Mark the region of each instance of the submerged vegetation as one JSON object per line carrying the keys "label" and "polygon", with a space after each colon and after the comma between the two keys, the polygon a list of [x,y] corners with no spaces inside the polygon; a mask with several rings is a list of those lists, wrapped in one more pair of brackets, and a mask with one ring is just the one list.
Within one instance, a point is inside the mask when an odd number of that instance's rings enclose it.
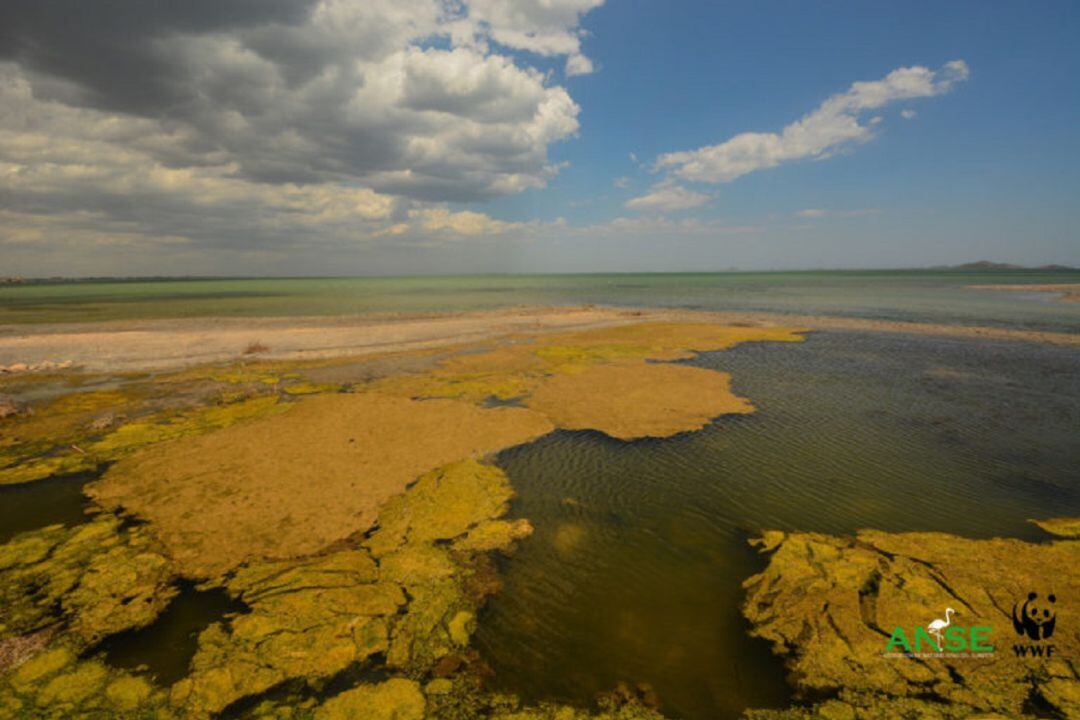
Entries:
{"label": "submerged vegetation", "polygon": [[[23,532],[0,549],[0,715],[13,717],[304,718],[567,720],[659,720],[649,694],[620,688],[588,710],[550,703],[532,706],[485,688],[485,666],[471,646],[478,611],[500,584],[492,554],[507,553],[533,530],[528,520],[506,518],[513,492],[506,474],[488,461],[492,453],[560,429],[593,429],[623,440],[693,431],[722,414],[753,412],[751,401],[732,394],[727,374],[672,362],[745,342],[801,340],[800,330],[691,323],[645,323],[592,330],[509,337],[495,344],[463,348],[430,362],[390,364],[376,375],[347,378],[348,361],[308,363],[250,362],[227,367],[201,367],[154,377],[93,378],[25,376],[4,391],[30,397],[29,410],[2,419],[0,483],[25,483],[62,473],[99,468],[103,475],[85,488],[92,501],[86,523]],[[764,540],[773,557],[766,572],[748,582],[747,618],[790,659],[800,689],[838,696],[789,716],[882,717],[883,698],[909,705],[1017,712],[1032,681],[997,667],[959,680],[931,662],[910,677],[872,658],[857,669],[836,661],[839,650],[885,642],[873,628],[819,627],[820,603],[893,622],[892,593],[901,593],[896,618],[922,603],[953,602],[992,615],[987,595],[1002,603],[988,579],[969,576],[964,556],[1019,554],[1034,568],[1076,560],[1070,540],[1038,546],[1009,541],[970,548],[947,536],[861,536],[855,540],[771,533]],[[149,673],[112,667],[101,650],[102,640],[154,624],[177,595],[181,582],[227,594],[239,604],[201,629],[188,672],[166,687]],[[1054,665],[1037,682],[1039,697],[1064,709],[1076,686]],[[857,575],[873,590],[854,599],[843,594],[838,578]],[[1076,528],[1060,521],[1042,526],[1063,535]]]}

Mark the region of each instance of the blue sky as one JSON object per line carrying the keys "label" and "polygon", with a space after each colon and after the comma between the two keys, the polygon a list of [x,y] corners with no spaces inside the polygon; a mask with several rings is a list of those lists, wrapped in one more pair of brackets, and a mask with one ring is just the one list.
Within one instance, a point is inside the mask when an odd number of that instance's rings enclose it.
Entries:
{"label": "blue sky", "polygon": [[[0,106],[0,244],[1,274],[87,273],[312,274],[904,267],[989,260],[1030,264],[1079,263],[1080,137],[1080,6],[1071,2],[666,2],[639,0],[468,0],[452,7],[433,0],[276,0],[255,9],[248,3],[193,4],[188,17],[115,3],[112,17],[92,17],[71,37],[70,22],[28,1],[16,0],[0,19]],[[136,39],[111,57],[115,31]]]}
{"label": "blue sky", "polygon": [[[874,209],[874,216],[827,218],[811,231],[776,229],[778,237],[819,238],[825,233],[843,236],[821,259],[825,265],[921,264],[982,258],[1026,262],[1079,261],[1080,123],[1080,25],[1075,3],[905,3],[697,2],[659,3],[631,0],[606,5],[587,15],[584,25],[591,33],[584,46],[601,70],[595,74],[571,79],[568,85],[583,109],[580,136],[555,149],[554,156],[572,163],[548,188],[497,202],[498,212],[513,217],[562,215],[573,222],[599,222],[626,211],[621,204],[656,180],[646,166],[661,153],[712,144],[744,131],[776,132],[856,80],[879,79],[898,66],[937,66],[959,57],[971,68],[971,78],[948,94],[889,106],[873,140],[834,158],[793,162],[712,188],[716,200],[684,216],[730,219],[734,224],[784,221],[802,209],[819,208],[838,213]],[[891,243],[912,242],[922,253],[863,251],[867,233],[882,233]],[[611,185],[622,175],[630,179],[625,191]],[[914,120],[900,118],[901,109],[915,110]],[[646,163],[640,168],[627,156],[630,151]]]}

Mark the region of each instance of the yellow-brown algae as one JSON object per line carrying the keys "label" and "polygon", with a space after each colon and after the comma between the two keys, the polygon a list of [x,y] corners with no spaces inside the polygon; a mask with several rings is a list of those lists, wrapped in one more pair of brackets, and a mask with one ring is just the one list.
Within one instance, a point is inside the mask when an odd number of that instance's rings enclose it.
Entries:
{"label": "yellow-brown algae", "polygon": [[555,376],[544,381],[524,403],[529,407],[545,414],[559,427],[569,429],[594,429],[616,438],[627,440],[647,436],[664,437],[701,428],[719,415],[752,413],[754,409],[750,402],[731,392],[729,374],[689,366],[634,361],[590,367],[580,372]]}
{"label": "yellow-brown algae", "polygon": [[[470,533],[503,515],[511,493],[506,476],[496,468],[468,460],[434,470],[386,505],[379,517],[379,528],[367,542],[377,557],[364,548],[348,548],[305,559],[251,562],[222,582],[228,591],[248,604],[251,611],[210,627],[201,634],[190,675],[173,686],[171,696],[174,707],[196,718],[218,712],[240,698],[257,695],[286,680],[318,681],[384,652],[388,665],[418,676],[426,673],[437,660],[466,644],[473,630],[477,599],[465,592],[465,580],[472,571],[474,549]],[[504,534],[504,545],[485,543],[484,550],[503,549],[514,539]]]}
{"label": "yellow-brown algae", "polygon": [[69,642],[84,648],[113,633],[147,625],[156,618],[175,594],[172,568],[144,527],[121,529],[118,518],[104,515],[86,524],[69,529],[57,526],[22,534],[0,548],[0,637],[28,635],[64,621]]}
{"label": "yellow-brown algae", "polygon": [[726,349],[747,341],[801,341],[800,331],[783,328],[736,327],[697,323],[643,323],[594,330],[548,335],[538,338],[523,338],[489,351],[461,355],[443,362],[437,369],[426,373],[388,378],[374,384],[379,391],[411,397],[452,397],[479,403],[493,397],[502,400],[513,399],[548,416],[556,426],[568,429],[596,429],[617,438],[628,439],[645,436],[666,436],[700,428],[721,414],[753,412],[752,404],[732,394],[727,374],[687,366],[653,362],[692,358],[697,352]]}
{"label": "yellow-brown algae", "polygon": [[362,718],[366,720],[424,720],[426,706],[425,699],[417,682],[401,678],[394,678],[375,685],[364,685],[340,694],[317,708],[314,715],[314,720],[352,720]]}
{"label": "yellow-brown algae", "polygon": [[1080,539],[1080,518],[1053,518],[1055,519],[1035,520],[1031,520],[1031,522],[1050,534],[1063,538]]}
{"label": "yellow-brown algae", "polygon": [[380,507],[423,473],[459,459],[481,455],[536,438],[552,430],[544,415],[520,408],[485,409],[453,400],[417,401],[372,393],[320,395],[299,400],[289,412],[177,442],[154,446],[119,462],[88,490],[97,501],[107,506],[119,506],[147,520],[186,575],[213,577],[253,557],[289,558],[309,554],[372,526]]}

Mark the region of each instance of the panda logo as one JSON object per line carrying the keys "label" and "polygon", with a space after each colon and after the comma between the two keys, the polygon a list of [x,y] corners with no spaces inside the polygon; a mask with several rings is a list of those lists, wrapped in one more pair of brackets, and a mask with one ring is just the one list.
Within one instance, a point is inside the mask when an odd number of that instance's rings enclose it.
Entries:
{"label": "panda logo", "polygon": [[1054,606],[1056,599],[1055,594],[1049,594],[1044,602],[1039,599],[1038,593],[1032,592],[1028,594],[1027,599],[1022,605],[1014,604],[1012,616],[1014,628],[1019,636],[1027,635],[1031,640],[1049,639],[1053,634],[1056,621],[1056,610]]}

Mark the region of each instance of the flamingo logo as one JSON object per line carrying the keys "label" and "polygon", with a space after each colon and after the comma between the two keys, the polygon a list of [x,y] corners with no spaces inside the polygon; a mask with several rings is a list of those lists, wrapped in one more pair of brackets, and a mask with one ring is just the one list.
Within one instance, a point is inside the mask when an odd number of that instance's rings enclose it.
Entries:
{"label": "flamingo logo", "polygon": [[936,641],[937,648],[940,653],[943,649],[943,638],[945,630],[950,626],[953,614],[957,614],[953,608],[950,607],[946,609],[944,619],[936,619],[928,624],[927,629],[931,635],[933,635]]}
{"label": "flamingo logo", "polygon": [[994,653],[996,648],[989,642],[993,627],[989,625],[975,625],[970,627],[957,623],[954,616],[962,615],[952,608],[946,607],[943,618],[935,619],[925,625],[916,625],[910,636],[903,626],[896,626],[891,634],[885,647],[884,654],[888,656],[923,657],[925,653],[932,652],[934,657],[947,653],[959,657],[981,656]]}

